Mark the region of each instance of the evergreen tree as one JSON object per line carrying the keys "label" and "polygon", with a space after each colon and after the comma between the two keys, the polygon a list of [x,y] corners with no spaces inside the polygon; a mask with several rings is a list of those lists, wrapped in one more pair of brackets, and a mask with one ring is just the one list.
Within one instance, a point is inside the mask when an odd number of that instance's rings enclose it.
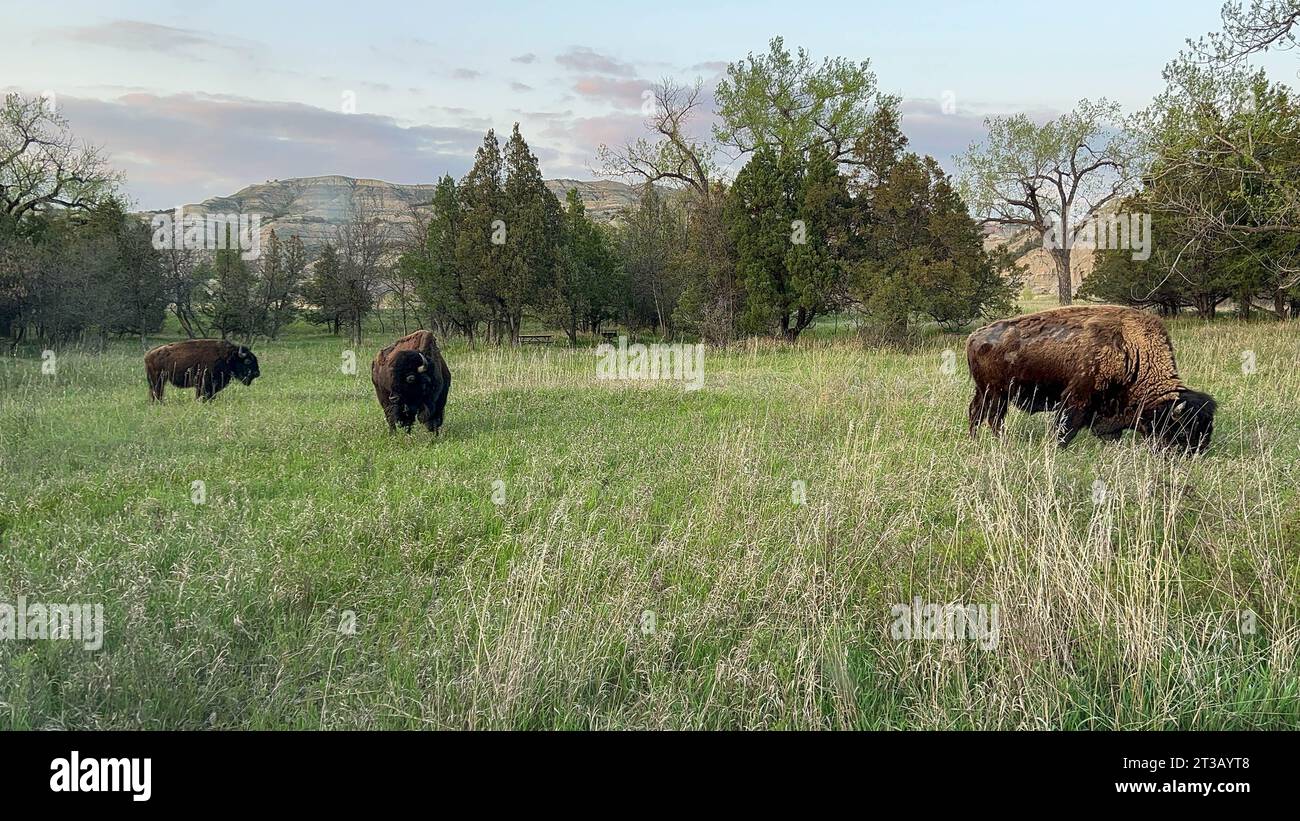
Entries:
{"label": "evergreen tree", "polygon": [[504,296],[506,289],[506,257],[503,245],[493,241],[504,231],[506,241],[509,237],[509,227],[504,220],[505,212],[502,185],[502,161],[498,142],[493,131],[489,130],[475,156],[474,164],[458,187],[460,223],[455,238],[455,263],[462,276],[471,305],[482,306],[483,317],[488,323],[488,338],[500,340],[510,307]]}
{"label": "evergreen tree", "polygon": [[511,341],[517,339],[525,311],[542,307],[545,291],[555,269],[563,225],[560,203],[545,185],[537,161],[522,136],[516,122],[504,153],[505,178],[504,189],[506,231],[504,278],[497,294]]}

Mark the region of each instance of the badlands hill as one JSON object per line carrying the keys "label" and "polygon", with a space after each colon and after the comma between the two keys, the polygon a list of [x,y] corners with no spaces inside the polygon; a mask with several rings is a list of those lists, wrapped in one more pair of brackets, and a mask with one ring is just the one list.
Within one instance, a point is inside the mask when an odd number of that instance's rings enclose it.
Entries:
{"label": "badlands hill", "polygon": [[[297,235],[311,248],[320,247],[358,208],[374,215],[393,230],[394,237],[414,222],[415,215],[428,208],[435,186],[431,184],[404,184],[334,175],[269,181],[248,186],[229,196],[213,197],[202,202],[183,206],[186,214],[221,214],[238,213],[261,214],[263,233],[274,230],[282,237]],[[637,196],[634,186],[611,180],[591,181],[558,179],[545,181],[547,186],[562,202],[569,189],[577,189],[590,216],[597,221],[612,222],[622,209],[635,203]],[[147,216],[166,212],[150,211]]]}

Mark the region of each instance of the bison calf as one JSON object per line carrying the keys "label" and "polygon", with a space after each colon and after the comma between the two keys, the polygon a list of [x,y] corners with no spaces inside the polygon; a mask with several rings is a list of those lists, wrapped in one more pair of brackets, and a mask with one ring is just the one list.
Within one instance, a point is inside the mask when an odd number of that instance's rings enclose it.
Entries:
{"label": "bison calf", "polygon": [[409,432],[416,418],[436,435],[443,423],[445,407],[451,382],[450,372],[439,350],[433,334],[427,331],[417,331],[395,342],[377,353],[372,363],[371,374],[377,397],[392,432],[399,424]]}
{"label": "bison calf", "polygon": [[162,401],[166,382],[181,388],[194,387],[198,400],[209,400],[234,378],[249,386],[261,374],[256,356],[246,347],[215,339],[194,339],[159,346],[145,354],[145,364],[151,400]]}
{"label": "bison calf", "polygon": [[1009,403],[1029,413],[1052,410],[1057,414],[1058,445],[1065,448],[1084,427],[1105,440],[1117,440],[1126,428],[1155,437],[1158,443],[1190,453],[1201,453],[1210,445],[1216,402],[1208,395],[1187,388],[1179,377],[1168,332],[1159,318],[1136,309],[1117,306],[1068,306],[994,322],[970,334],[966,354],[976,390],[969,407],[970,434],[973,438],[984,421],[998,434]]}

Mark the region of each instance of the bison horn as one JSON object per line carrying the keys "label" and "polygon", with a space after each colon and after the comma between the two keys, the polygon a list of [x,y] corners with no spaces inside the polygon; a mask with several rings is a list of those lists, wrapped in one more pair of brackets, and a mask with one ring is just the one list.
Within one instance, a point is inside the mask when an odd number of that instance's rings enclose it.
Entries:
{"label": "bison horn", "polygon": [[423,365],[422,365],[417,368],[418,373],[423,373],[427,370],[427,366]]}
{"label": "bison horn", "polygon": [[1187,406],[1186,400],[1185,400],[1178,403],[1174,408],[1174,414],[1177,415],[1181,414],[1185,410]]}

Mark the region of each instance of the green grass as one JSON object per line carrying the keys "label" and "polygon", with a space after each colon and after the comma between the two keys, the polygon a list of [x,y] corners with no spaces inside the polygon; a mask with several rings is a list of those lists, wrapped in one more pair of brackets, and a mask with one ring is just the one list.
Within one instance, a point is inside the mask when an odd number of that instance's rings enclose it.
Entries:
{"label": "green grass", "polygon": [[[626,728],[1271,728],[1300,726],[1300,512],[1297,505],[1300,447],[1300,324],[1176,323],[1174,341],[1185,379],[1220,400],[1215,446],[1202,460],[1161,458],[1130,437],[1110,446],[1084,435],[1064,453],[1051,446],[1047,417],[1011,413],[1004,441],[966,439],[969,391],[960,336],[935,336],[912,352],[867,351],[844,336],[789,347],[757,342],[706,352],[704,389],[691,393],[674,383],[598,382],[592,349],[445,347],[454,380],[443,436],[389,436],[368,380],[368,357],[392,336],[370,338],[353,377],[338,370],[345,342],[298,329],[287,340],[255,346],[264,376],[250,388],[234,384],[207,406],[172,388],[163,406],[149,405],[138,343],[114,343],[106,353],[60,350],[57,376],[42,376],[38,349],[0,361],[0,601],[102,602],[108,630],[98,653],[65,641],[0,641],[0,728]],[[919,597],[928,602],[997,603],[1001,641],[989,652],[968,641],[894,641],[889,607]],[[1242,375],[1241,350],[1255,350],[1259,372]],[[956,375],[941,373],[943,349],[958,351]],[[206,504],[191,503],[193,481],[206,482]],[[792,504],[794,480],[806,482],[806,505]],[[1254,634],[1238,629],[1245,610],[1257,616]],[[504,505],[493,504],[495,481],[504,482]],[[1094,480],[1110,491],[1094,505]]]}

